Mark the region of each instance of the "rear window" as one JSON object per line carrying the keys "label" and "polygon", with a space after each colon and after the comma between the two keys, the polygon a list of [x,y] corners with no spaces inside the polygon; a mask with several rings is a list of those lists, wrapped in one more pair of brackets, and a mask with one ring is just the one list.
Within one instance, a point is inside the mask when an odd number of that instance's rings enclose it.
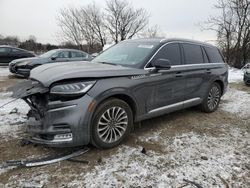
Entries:
{"label": "rear window", "polygon": [[25,51],[13,48],[12,47],[12,52],[19,52],[19,53],[23,52],[24,54]]}
{"label": "rear window", "polygon": [[218,49],[214,47],[204,47],[208,56],[210,63],[219,63],[224,62],[224,61]]}
{"label": "rear window", "polygon": [[0,49],[1,54],[2,53],[6,53],[11,51],[11,49],[10,48],[2,47]]}
{"label": "rear window", "polygon": [[201,48],[199,45],[189,44],[182,44],[184,51],[186,64],[199,64],[203,63],[203,56]]}
{"label": "rear window", "polygon": [[79,52],[72,51],[71,54],[71,58],[79,58],[86,57],[86,54]]}

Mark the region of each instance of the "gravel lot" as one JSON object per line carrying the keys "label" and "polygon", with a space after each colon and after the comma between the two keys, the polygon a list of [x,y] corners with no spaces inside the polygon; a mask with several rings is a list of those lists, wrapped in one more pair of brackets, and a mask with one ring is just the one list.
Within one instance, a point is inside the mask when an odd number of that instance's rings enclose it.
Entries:
{"label": "gravel lot", "polygon": [[[202,113],[198,108],[191,108],[142,122],[141,126],[137,125],[133,133],[121,146],[108,150],[101,150],[91,147],[90,152],[78,158],[88,160],[90,164],[82,164],[65,161],[47,166],[31,168],[16,168],[0,169],[0,187],[188,187],[195,187],[194,182],[202,187],[250,187],[250,87],[245,86],[242,81],[242,75],[240,71],[235,69],[230,69],[230,83],[228,91],[223,97],[219,110],[211,114]],[[29,108],[23,101],[17,100],[4,108],[0,109],[0,163],[5,160],[30,158],[57,152],[62,150],[30,145],[21,146],[20,141],[25,134],[25,115]],[[7,92],[5,88],[21,80],[8,77],[7,68],[0,68],[0,105],[12,100]]]}

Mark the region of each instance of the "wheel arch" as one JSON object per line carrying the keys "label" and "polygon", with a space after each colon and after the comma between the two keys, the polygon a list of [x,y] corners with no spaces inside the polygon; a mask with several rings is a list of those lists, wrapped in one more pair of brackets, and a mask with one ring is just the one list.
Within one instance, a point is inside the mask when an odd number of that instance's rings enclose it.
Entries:
{"label": "wheel arch", "polygon": [[[133,120],[134,122],[137,118],[138,112],[138,108],[139,108],[136,101],[135,97],[128,92],[127,90],[121,88],[117,88],[115,89],[114,89],[106,91],[100,95],[96,97],[95,98],[96,104],[93,110],[93,115],[94,115],[99,106],[105,101],[106,101],[113,98],[119,99],[127,103],[131,109],[133,114]],[[93,116],[92,117],[93,119]]]}
{"label": "wheel arch", "polygon": [[224,93],[224,89],[225,87],[223,81],[222,81],[218,79],[217,79],[213,81],[215,82],[213,83],[218,83],[221,88],[221,93],[223,94]]}

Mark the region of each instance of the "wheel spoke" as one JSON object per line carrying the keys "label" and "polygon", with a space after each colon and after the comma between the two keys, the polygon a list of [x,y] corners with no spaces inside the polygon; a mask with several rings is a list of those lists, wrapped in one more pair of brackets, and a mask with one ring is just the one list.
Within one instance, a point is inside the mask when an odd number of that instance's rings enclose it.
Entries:
{"label": "wheel spoke", "polygon": [[99,136],[102,137],[106,135],[108,135],[109,127]]}
{"label": "wheel spoke", "polygon": [[122,135],[122,134],[120,130],[119,130],[117,126],[115,129],[118,133],[120,138]]}
{"label": "wheel spoke", "polygon": [[122,120],[127,119],[127,116],[123,116],[116,121],[119,122]]}
{"label": "wheel spoke", "polygon": [[103,119],[107,122],[109,122],[109,119],[105,117],[105,113],[104,113],[101,118],[102,119]]}
{"label": "wheel spoke", "polygon": [[107,114],[110,121],[112,118],[110,114],[110,110],[112,109],[108,109],[107,112]]}
{"label": "wheel spoke", "polygon": [[115,131],[115,129],[112,129],[114,136],[114,140],[117,140],[117,135]]}
{"label": "wheel spoke", "polygon": [[107,125],[101,128],[98,128],[98,132],[101,132],[107,129],[108,129],[109,125]]}

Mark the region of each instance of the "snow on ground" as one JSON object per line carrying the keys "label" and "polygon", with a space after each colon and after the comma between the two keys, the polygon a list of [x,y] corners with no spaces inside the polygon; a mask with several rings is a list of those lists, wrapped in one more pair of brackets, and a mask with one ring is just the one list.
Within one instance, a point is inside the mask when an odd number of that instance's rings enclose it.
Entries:
{"label": "snow on ground", "polygon": [[221,103],[220,107],[221,105],[222,110],[229,112],[238,116],[245,119],[249,119],[250,117],[250,94],[246,92],[231,88],[228,88],[227,92],[226,93],[222,98],[223,103]]}
{"label": "snow on ground", "polygon": [[8,67],[0,67],[0,77],[4,77],[5,75],[5,77],[9,75],[10,73]]}
{"label": "snow on ground", "polygon": [[[5,185],[2,186],[5,187],[15,187],[32,188],[41,188],[45,187],[43,185],[49,182],[49,179],[50,175],[48,174],[43,174],[45,173],[41,171],[42,172],[33,173],[29,179],[25,178],[20,178],[20,176],[12,176],[10,179],[10,183],[8,183]],[[18,184],[20,186],[14,186]],[[0,182],[0,186],[1,188],[1,184]]]}
{"label": "snow on ground", "polygon": [[[0,109],[0,132],[1,136],[7,135],[9,136],[13,136],[15,137],[18,131],[23,125],[26,120],[26,115],[29,109],[29,106],[22,100],[17,100],[13,102],[12,102],[5,106],[1,108]],[[2,92],[1,94],[0,92],[0,106],[1,106],[13,100],[14,99],[10,97],[11,95],[11,93]]]}
{"label": "snow on ground", "polygon": [[[246,176],[248,165],[250,161],[249,156],[249,134],[243,131],[234,129],[218,137],[214,137],[203,135],[199,135],[192,132],[179,135],[173,138],[166,138],[160,137],[158,142],[151,141],[165,147],[165,152],[159,153],[151,151],[147,151],[146,155],[141,153],[141,148],[137,147],[122,146],[110,157],[103,160],[103,164],[95,166],[95,168],[86,174],[80,174],[77,179],[68,184],[69,187],[150,187],[180,187],[186,184],[182,179],[187,179],[195,182],[199,184],[203,187],[224,187],[223,180],[237,187],[245,186],[239,179]],[[241,137],[241,142],[238,144],[238,137]],[[139,138],[143,140],[146,138]]]}
{"label": "snow on ground", "polygon": [[[64,186],[69,187],[153,187],[185,187],[190,188],[192,184],[186,185],[183,179],[187,179],[195,182],[199,184],[203,187],[227,187],[225,181],[232,187],[250,187],[243,183],[250,182],[249,170],[250,168],[250,145],[249,132],[243,128],[239,129],[231,125],[224,125],[220,136],[215,136],[197,133],[192,131],[171,137],[161,134],[162,129],[149,135],[140,136],[137,140],[163,148],[162,150],[158,151],[147,150],[146,154],[141,153],[142,148],[139,146],[129,146],[125,145],[121,146],[109,157],[103,158],[101,163],[95,166],[87,173],[77,174],[71,182],[63,182]],[[5,138],[7,135],[15,136],[20,128],[26,120],[25,117],[29,109],[28,105],[23,100],[18,100],[0,109],[0,135]],[[236,115],[240,118],[247,120],[250,118],[250,104],[249,106],[250,97],[249,93],[231,88],[229,88],[227,92],[223,97],[220,109]],[[50,183],[49,175],[42,172],[33,173],[28,186],[33,185],[41,185]],[[242,82],[242,75],[240,70],[230,68],[229,73],[229,82]],[[27,180],[25,177],[13,176],[5,186],[10,188],[17,184],[22,187]],[[9,93],[2,92],[0,95],[0,106],[12,100]],[[0,170],[0,175],[6,172],[10,169],[3,171]],[[0,77],[5,72],[0,69]],[[70,176],[70,174],[65,174],[65,176]]]}
{"label": "snow on ground", "polygon": [[229,75],[228,79],[229,83],[236,83],[243,82],[243,72],[242,70],[230,67],[229,70]]}

